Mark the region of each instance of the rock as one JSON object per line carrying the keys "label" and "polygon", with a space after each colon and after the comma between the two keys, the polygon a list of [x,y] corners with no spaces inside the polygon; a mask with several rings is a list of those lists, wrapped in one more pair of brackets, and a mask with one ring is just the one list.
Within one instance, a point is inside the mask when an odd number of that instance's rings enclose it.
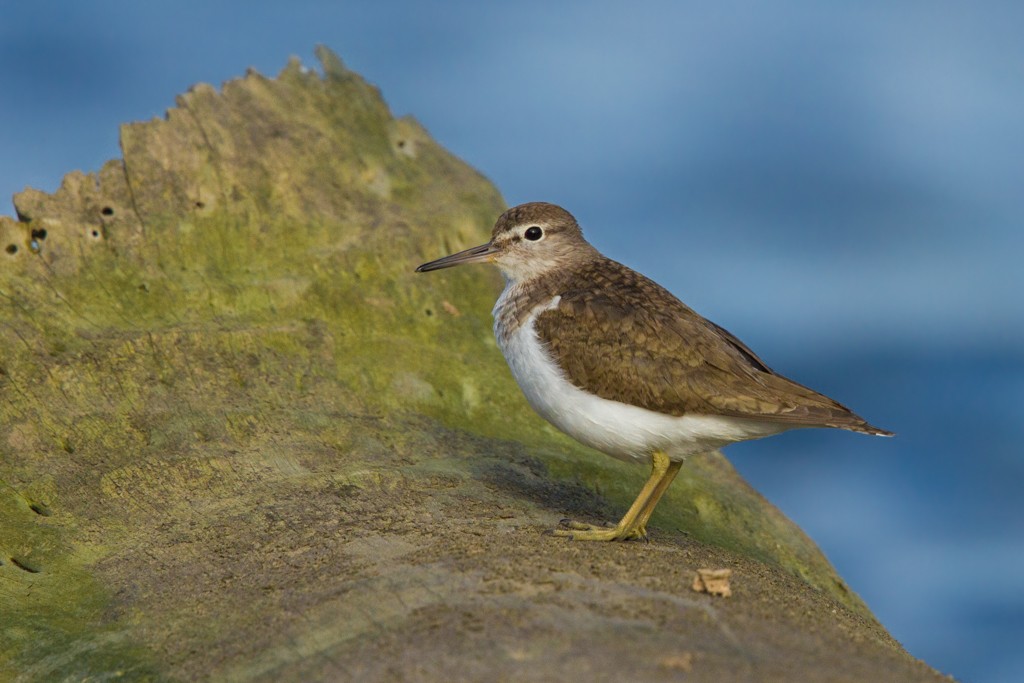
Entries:
{"label": "rock", "polygon": [[[468,267],[431,279],[412,274],[417,263],[484,241],[504,202],[488,180],[438,146],[414,119],[394,119],[378,92],[321,48],[322,75],[293,61],[275,80],[252,73],[217,90],[197,85],[162,119],[123,126],[123,157],[93,174],[71,173],[53,196],[29,189],[15,198],[18,219],[0,218],[0,478],[0,670],[18,680],[193,679],[238,680],[678,680],[939,680],[938,674],[906,654],[848,588],[808,538],[744,483],[719,453],[690,461],[651,522],[652,543],[584,544],[544,535],[562,517],[617,519],[647,473],[587,450],[552,430],[526,406],[491,338],[489,312],[501,285],[497,273]],[[732,569],[729,601],[690,592],[693,573],[700,567]]]}

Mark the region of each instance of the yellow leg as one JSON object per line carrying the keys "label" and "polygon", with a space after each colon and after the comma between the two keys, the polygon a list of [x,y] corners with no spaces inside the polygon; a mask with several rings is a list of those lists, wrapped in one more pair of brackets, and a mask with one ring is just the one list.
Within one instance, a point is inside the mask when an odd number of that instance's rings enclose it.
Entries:
{"label": "yellow leg", "polygon": [[670,462],[668,469],[649,498],[643,510],[642,509],[637,521],[637,528],[646,538],[646,526],[656,506],[675,478],[684,462],[680,461]]}
{"label": "yellow leg", "polygon": [[588,540],[601,541],[624,540],[632,538],[646,539],[646,522],[658,500],[677,473],[681,463],[672,463],[664,452],[657,451],[652,454],[652,470],[651,475],[622,519],[615,527],[598,527],[590,524],[568,521],[562,523],[568,528],[552,530],[554,535],[569,537],[575,540]]}

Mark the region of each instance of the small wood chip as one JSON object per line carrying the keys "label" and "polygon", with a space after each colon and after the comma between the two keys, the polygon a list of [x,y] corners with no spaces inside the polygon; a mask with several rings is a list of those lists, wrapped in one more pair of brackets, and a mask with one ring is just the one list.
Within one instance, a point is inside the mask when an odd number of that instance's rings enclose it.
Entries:
{"label": "small wood chip", "polygon": [[442,307],[446,312],[454,317],[458,317],[462,315],[458,308],[448,301],[444,299],[441,303]]}
{"label": "small wood chip", "polygon": [[723,597],[727,597],[731,596],[731,589],[729,580],[732,572],[732,569],[698,569],[692,585],[692,590],[699,592],[705,592],[712,595]]}

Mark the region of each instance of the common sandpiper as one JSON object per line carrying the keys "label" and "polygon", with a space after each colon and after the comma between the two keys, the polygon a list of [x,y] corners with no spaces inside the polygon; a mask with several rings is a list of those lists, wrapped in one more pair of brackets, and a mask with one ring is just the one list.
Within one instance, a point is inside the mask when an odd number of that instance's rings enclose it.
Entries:
{"label": "common sandpiper", "polygon": [[530,405],[554,426],[586,445],[621,460],[651,464],[651,475],[620,522],[612,528],[567,520],[552,533],[580,540],[623,540],[647,537],[646,527],[654,508],[677,474],[687,456],[797,428],[828,427],[881,436],[893,434],[873,426],[841,404],[773,371],[749,347],[723,328],[702,317],[657,283],[600,253],[585,240],[575,217],[557,205],[535,202],[512,207],[498,218],[488,243],[423,264],[415,270],[423,272],[483,261],[499,266],[507,282],[493,309],[496,341]]}

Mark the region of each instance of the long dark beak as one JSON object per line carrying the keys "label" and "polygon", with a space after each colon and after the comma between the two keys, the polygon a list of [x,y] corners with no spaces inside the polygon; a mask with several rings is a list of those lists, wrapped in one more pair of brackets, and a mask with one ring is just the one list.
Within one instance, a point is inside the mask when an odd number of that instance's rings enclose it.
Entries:
{"label": "long dark beak", "polygon": [[491,256],[497,252],[491,243],[486,244],[475,247],[420,265],[415,272],[426,272],[460,265],[469,263],[488,262],[491,260]]}

